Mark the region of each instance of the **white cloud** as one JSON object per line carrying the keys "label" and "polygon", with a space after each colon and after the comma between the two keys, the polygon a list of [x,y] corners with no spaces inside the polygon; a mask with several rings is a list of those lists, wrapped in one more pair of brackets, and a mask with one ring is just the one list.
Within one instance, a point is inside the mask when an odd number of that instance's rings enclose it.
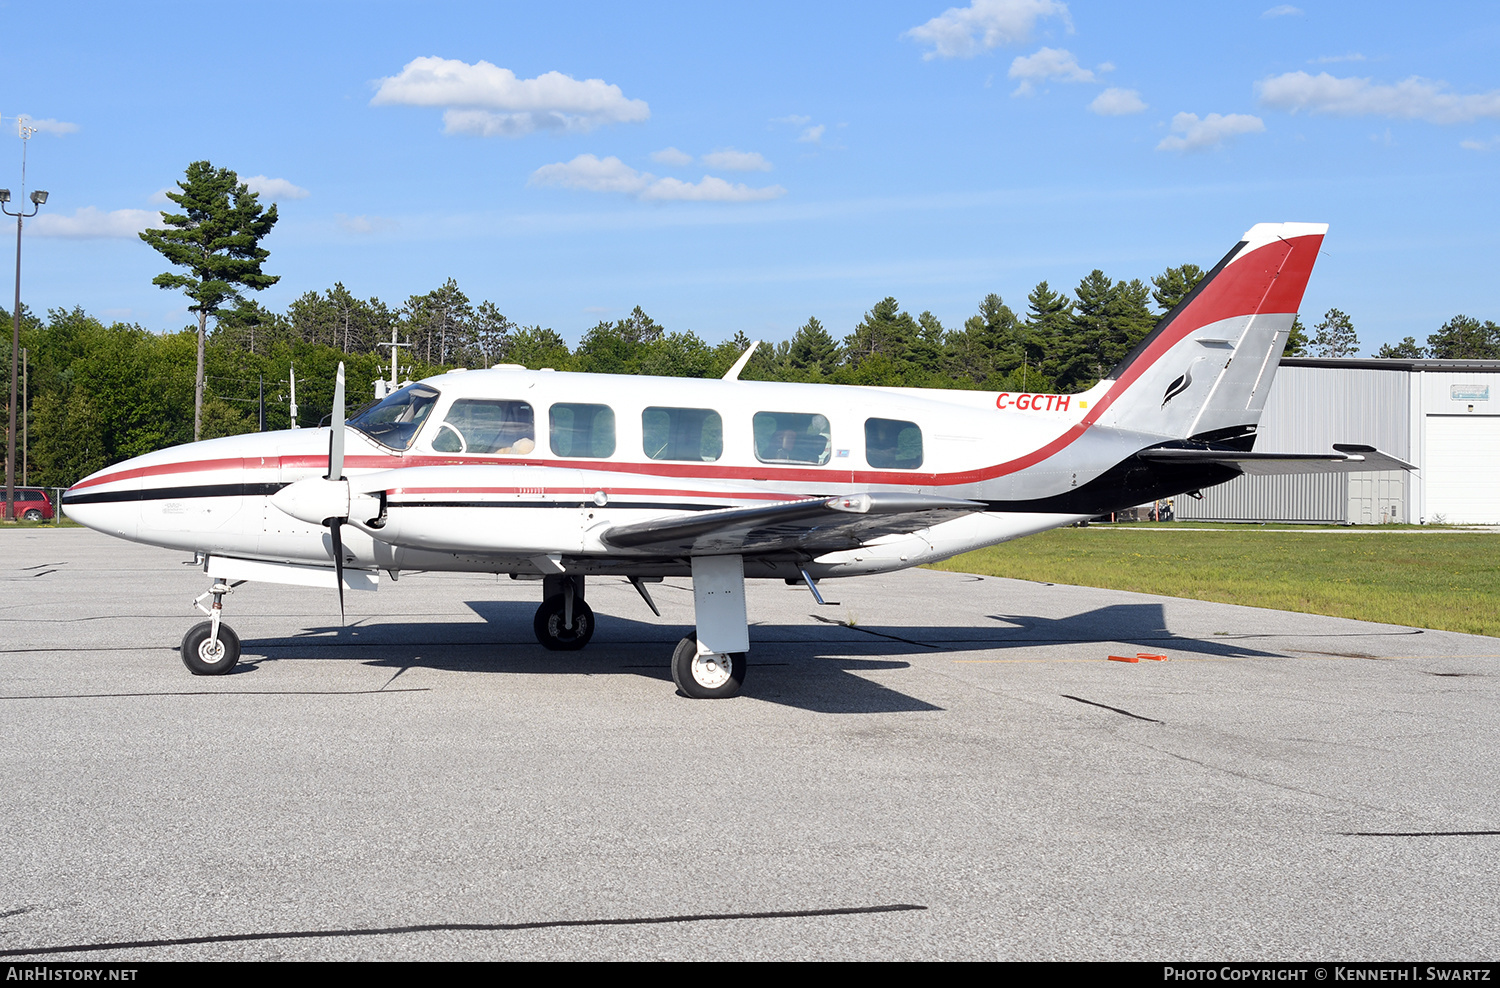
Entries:
{"label": "white cloud", "polygon": [[1447,84],[1414,76],[1393,85],[1377,84],[1366,78],[1337,78],[1325,72],[1314,76],[1300,70],[1262,80],[1256,87],[1262,104],[1294,113],[1300,110],[1343,116],[1375,115],[1398,119],[1418,119],[1439,124],[1465,123],[1481,118],[1500,117],[1500,90],[1467,95],[1446,91]]}
{"label": "white cloud", "polygon": [[714,176],[705,176],[699,183],[691,183],[672,178],[665,178],[654,181],[639,197],[648,200],[659,200],[737,202],[761,201],[778,198],[786,194],[786,190],[778,185],[754,188],[739,183],[733,184]]}
{"label": "white cloud", "polygon": [[165,226],[159,211],[130,209],[117,210],[106,212],[90,206],[77,209],[72,216],[44,212],[31,221],[31,231],[35,236],[80,239],[115,238],[131,238],[149,227],[160,228]]}
{"label": "white cloud", "polygon": [[397,224],[394,220],[385,217],[362,215],[352,216],[338,212],[335,216],[335,221],[341,229],[347,232],[359,235],[368,235],[387,231],[395,228]]}
{"label": "white cloud", "polygon": [[1172,128],[1175,136],[1166,137],[1157,146],[1157,150],[1195,151],[1218,147],[1230,137],[1241,134],[1263,132],[1265,128],[1262,120],[1254,115],[1236,114],[1221,115],[1213,112],[1201,119],[1194,113],[1178,113],[1173,117]]}
{"label": "white cloud", "polygon": [[1460,142],[1460,147],[1469,150],[1484,152],[1490,151],[1500,146],[1500,136],[1495,136],[1486,141],[1467,139]]}
{"label": "white cloud", "polygon": [[650,159],[659,163],[674,166],[684,166],[690,164],[694,160],[692,156],[674,147],[669,147],[649,154]]}
{"label": "white cloud", "polygon": [[398,75],[381,79],[371,105],[444,106],[445,133],[516,137],[546,129],[585,132],[603,124],[644,121],[650,117],[646,101],[625,98],[620,88],[599,79],[578,80],[553,70],[532,79],[518,79],[513,72],[482,60],[472,64],[452,59],[420,57],[409,62]]}
{"label": "white cloud", "polygon": [[164,205],[172,204],[172,202],[168,197],[168,192],[175,192],[179,191],[176,186],[162,188],[151,194],[148,198],[148,202],[153,204]]}
{"label": "white cloud", "polygon": [[247,177],[242,177],[241,180],[252,192],[275,199],[299,199],[306,198],[310,195],[309,191],[281,178],[272,178],[262,175]]}
{"label": "white cloud", "polygon": [[637,171],[613,156],[601,159],[591,154],[580,154],[570,162],[545,165],[535,170],[528,181],[528,185],[555,186],[597,192],[617,192],[629,194],[639,194],[651,183],[652,176]]}
{"label": "white cloud", "polygon": [[1009,72],[1009,78],[1022,80],[1020,86],[1013,92],[1013,96],[1030,96],[1034,91],[1034,84],[1049,79],[1057,79],[1064,82],[1096,82],[1097,78],[1093,72],[1079,66],[1075,57],[1066,50],[1043,47],[1030,56],[1019,56],[1013,60]]}
{"label": "white cloud", "polygon": [[741,151],[729,148],[702,155],[702,161],[711,167],[737,171],[770,171],[773,165],[759,153]]}
{"label": "white cloud", "polygon": [[41,133],[48,133],[60,136],[70,133],[76,132],[80,129],[77,124],[51,119],[32,119],[23,115],[17,118],[18,126],[26,125]]}
{"label": "white cloud", "polygon": [[1265,18],[1274,18],[1286,16],[1301,16],[1304,12],[1299,8],[1289,4],[1281,4],[1265,10],[1260,17]]}
{"label": "white cloud", "polygon": [[826,130],[826,125],[822,124],[806,127],[801,134],[796,140],[801,143],[821,143],[821,140]]}
{"label": "white cloud", "polygon": [[754,188],[741,184],[733,184],[714,176],[706,176],[697,184],[673,178],[658,178],[648,173],[637,171],[613,156],[601,159],[591,154],[581,154],[569,162],[546,165],[533,172],[528,185],[553,186],[595,192],[620,193],[646,200],[745,202],[778,198],[787,192],[782,186]]}
{"label": "white cloud", "polygon": [[1144,111],[1149,107],[1141,100],[1139,91],[1112,87],[1103,91],[1087,107],[1096,114],[1112,116],[1136,114]]}
{"label": "white cloud", "polygon": [[973,0],[969,7],[951,8],[922,25],[910,29],[902,35],[933,47],[923,55],[924,59],[970,57],[1005,44],[1020,43],[1029,40],[1037,20],[1059,16],[1071,33],[1072,26],[1066,4],[1055,0]]}

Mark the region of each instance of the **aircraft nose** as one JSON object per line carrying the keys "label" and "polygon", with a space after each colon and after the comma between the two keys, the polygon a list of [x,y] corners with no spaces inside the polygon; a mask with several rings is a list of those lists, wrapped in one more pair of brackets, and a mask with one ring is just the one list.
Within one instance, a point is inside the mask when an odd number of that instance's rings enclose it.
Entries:
{"label": "aircraft nose", "polygon": [[141,482],[139,475],[129,471],[127,462],[90,475],[63,492],[60,508],[66,517],[82,525],[109,535],[134,540],[139,535]]}

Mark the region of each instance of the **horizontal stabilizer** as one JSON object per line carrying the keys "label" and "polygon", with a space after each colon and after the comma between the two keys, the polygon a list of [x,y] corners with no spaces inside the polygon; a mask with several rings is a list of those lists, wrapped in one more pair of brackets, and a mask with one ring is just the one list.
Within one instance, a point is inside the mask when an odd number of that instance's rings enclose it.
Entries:
{"label": "horizontal stabilizer", "polygon": [[756,554],[796,550],[816,554],[853,548],[881,536],[912,533],[951,519],[986,509],[984,503],[930,495],[889,492],[879,492],[824,498],[815,498],[776,504],[691,513],[611,528],[600,537],[609,547],[653,554],[668,553],[676,555]]}
{"label": "horizontal stabilizer", "polygon": [[1157,448],[1141,451],[1136,457],[1154,464],[1218,464],[1235,467],[1242,473],[1256,475],[1282,475],[1324,473],[1345,473],[1396,470],[1416,470],[1416,466],[1370,446],[1351,444],[1334,444],[1334,452],[1326,454],[1251,452],[1197,448]]}

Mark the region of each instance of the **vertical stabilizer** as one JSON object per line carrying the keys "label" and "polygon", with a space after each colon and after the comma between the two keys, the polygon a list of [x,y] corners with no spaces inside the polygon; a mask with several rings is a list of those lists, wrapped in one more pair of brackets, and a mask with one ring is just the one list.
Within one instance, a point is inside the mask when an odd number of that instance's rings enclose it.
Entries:
{"label": "vertical stabilizer", "polygon": [[1176,439],[1202,438],[1249,446],[1326,230],[1327,224],[1276,223],[1255,225],[1210,273],[1106,378],[1112,382],[1097,424]]}

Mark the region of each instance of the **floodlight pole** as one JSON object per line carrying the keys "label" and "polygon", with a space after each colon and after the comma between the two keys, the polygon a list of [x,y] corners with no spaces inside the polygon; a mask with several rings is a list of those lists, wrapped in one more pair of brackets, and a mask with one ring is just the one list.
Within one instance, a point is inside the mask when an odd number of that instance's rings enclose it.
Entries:
{"label": "floodlight pole", "polygon": [[[11,356],[6,471],[6,483],[4,519],[15,521],[15,482],[18,365],[21,304],[20,284],[22,231],[23,219],[35,216],[49,196],[45,191],[35,191],[29,196],[34,208],[28,213],[22,211],[12,212],[5,206],[10,200],[9,189],[2,189],[0,193],[0,212],[17,218],[15,287],[13,329]],[[24,196],[26,144],[35,131],[23,117],[18,129],[23,143],[22,192]]]}

